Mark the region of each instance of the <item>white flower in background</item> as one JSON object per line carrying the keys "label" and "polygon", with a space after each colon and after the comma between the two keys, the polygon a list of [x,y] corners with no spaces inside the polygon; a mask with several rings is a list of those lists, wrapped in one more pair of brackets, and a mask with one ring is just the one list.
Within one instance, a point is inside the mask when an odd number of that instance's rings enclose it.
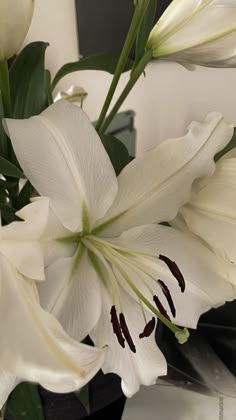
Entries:
{"label": "white flower in background", "polygon": [[61,99],[64,99],[70,102],[76,103],[82,106],[84,101],[86,98],[88,94],[82,87],[72,85],[69,89],[65,91],[61,91],[55,96],[54,101],[55,102]]}
{"label": "white flower in background", "polygon": [[[174,220],[173,224],[182,230],[187,230],[199,236],[209,247],[215,254],[231,262],[236,263],[236,150],[234,149],[222,157],[216,164],[216,168],[213,175],[196,182],[193,187],[191,198],[187,204],[181,208],[178,217]],[[231,279],[236,286],[236,276]]]}
{"label": "white flower in background", "polygon": [[153,58],[168,60],[184,63],[192,63],[212,67],[236,67],[236,0],[173,0],[152,30],[149,37],[147,48],[152,49]]}
{"label": "white flower in background", "polygon": [[157,317],[163,320],[182,342],[186,339],[186,331],[178,328],[171,322],[188,327],[196,327],[199,316],[209,308],[220,305],[234,296],[233,288],[225,279],[231,275],[231,267],[219,259],[198,241],[172,228],[153,223],[172,220],[176,215],[180,206],[189,199],[192,181],[200,176],[209,175],[214,171],[213,155],[227,144],[232,136],[233,128],[225,123],[221,115],[212,112],[202,123],[192,123],[186,136],[165,141],[143,156],[135,159],[117,177],[98,135],[86,116],[80,108],[64,101],[58,101],[39,116],[24,120],[6,120],[7,129],[12,141],[15,152],[25,173],[39,193],[50,198],[38,198],[39,202],[50,202],[50,214],[47,227],[40,241],[44,249],[47,280],[38,286],[42,305],[56,315],[66,330],[74,338],[81,341],[89,334],[97,347],[108,346],[107,356],[103,368],[104,372],[114,372],[122,377],[122,389],[128,397],[136,392],[141,384],[152,385],[158,376],[166,374],[167,367],[164,357],[156,345],[154,331]]}
{"label": "white flower in background", "polygon": [[0,332],[1,339],[0,354],[0,408],[4,404],[9,394],[20,381],[27,381],[39,383],[45,388],[55,392],[68,392],[76,390],[88,382],[96,373],[103,363],[106,351],[87,346],[76,342],[67,335],[54,317],[41,308],[37,290],[34,280],[43,281],[44,275],[43,255],[39,244],[37,240],[44,230],[48,215],[48,206],[46,201],[37,201],[18,212],[19,217],[24,218],[25,222],[15,222],[0,228],[0,235]]}
{"label": "white flower in background", "polygon": [[0,0],[0,61],[11,58],[18,50],[24,40],[30,26],[31,20],[33,15],[35,0]]}

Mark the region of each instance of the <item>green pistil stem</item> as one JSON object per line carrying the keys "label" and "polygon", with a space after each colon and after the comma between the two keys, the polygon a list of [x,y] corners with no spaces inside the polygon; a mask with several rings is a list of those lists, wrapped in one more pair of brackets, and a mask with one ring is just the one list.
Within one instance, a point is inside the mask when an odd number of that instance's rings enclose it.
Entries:
{"label": "green pistil stem", "polygon": [[147,65],[150,61],[152,57],[152,51],[148,50],[140,60],[135,68],[133,69],[132,74],[128,82],[120,96],[112,109],[110,113],[107,117],[104,122],[98,130],[99,134],[104,134],[106,130],[119,110],[121,106],[132,89],[145,69]]}
{"label": "green pistil stem", "polygon": [[135,285],[130,278],[117,261],[117,260],[113,255],[113,254],[106,249],[103,249],[103,253],[106,253],[108,258],[114,265],[118,270],[127,283],[137,296],[157,317],[164,324],[176,335],[176,333],[182,333],[183,331],[182,329],[178,327],[170,321],[163,316],[145,297],[139,290]]}
{"label": "green pistil stem", "polygon": [[113,78],[106,98],[96,126],[96,129],[99,133],[109,107],[115,91],[119,81],[122,73],[124,69],[130,52],[133,45],[140,26],[143,19],[145,15],[145,12],[149,4],[149,0],[141,3],[136,6],[129,30],[116,68],[115,73]]}

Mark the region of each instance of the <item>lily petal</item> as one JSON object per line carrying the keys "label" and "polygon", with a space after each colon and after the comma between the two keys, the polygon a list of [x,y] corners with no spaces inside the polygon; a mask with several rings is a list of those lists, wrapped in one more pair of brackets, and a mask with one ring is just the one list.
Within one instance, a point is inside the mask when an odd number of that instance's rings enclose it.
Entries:
{"label": "lily petal", "polygon": [[232,262],[236,263],[236,202],[235,198],[236,194],[236,151],[234,150],[227,154],[217,162],[214,174],[210,177],[204,178],[201,182],[197,182],[193,189],[191,200],[181,210],[179,215],[185,222],[189,230],[204,240],[216,254]]}
{"label": "lily petal", "polygon": [[39,290],[40,300],[43,307],[55,315],[70,336],[81,342],[90,332],[94,327],[98,320],[101,312],[101,299],[100,284],[96,272],[92,266],[86,253],[84,254],[74,275],[72,275],[73,268],[76,256],[72,258],[58,259],[58,261],[48,267],[46,271],[46,281],[37,285]]}
{"label": "lily petal", "polygon": [[155,383],[158,376],[162,376],[167,374],[167,366],[165,358],[157,346],[155,339],[155,334],[147,338],[140,339],[139,335],[142,330],[145,323],[142,312],[139,306],[126,292],[122,292],[122,304],[127,321],[130,333],[135,343],[136,349],[136,353],[131,352],[127,345],[123,349],[119,344],[112,330],[110,320],[110,313],[112,302],[105,288],[102,288],[102,311],[101,316],[96,326],[90,335],[96,346],[101,346],[108,345],[107,356],[103,368],[104,373],[114,372],[122,378],[122,390],[127,397],[131,397],[139,389],[140,385],[151,385]]}
{"label": "lily petal", "polygon": [[25,221],[19,222],[21,221],[14,222],[5,226],[1,227],[1,233],[0,252],[10,261],[19,272],[27,277],[37,280],[44,280],[45,277],[44,272],[43,254],[39,242],[37,241],[43,233],[46,227],[49,209],[49,203],[47,199],[43,199],[26,206],[16,214]]}
{"label": "lily petal", "polygon": [[33,282],[20,276],[4,257],[1,257],[1,295],[0,318],[5,321],[0,323],[0,333],[3,338],[0,351],[0,368],[26,381],[39,383],[51,391],[60,392],[67,392],[75,390],[84,385],[96,373],[103,363],[106,351],[83,345],[72,340],[64,331],[54,317],[43,310],[39,305],[37,292]]}
{"label": "lily petal", "polygon": [[157,58],[181,62],[193,63],[201,65],[210,66],[231,67],[236,65],[236,52],[235,48],[236,34],[236,5],[234,0],[191,0],[187,1],[181,0],[173,0],[153,29],[148,40],[148,47],[152,49],[154,58]]}
{"label": "lily petal", "polygon": [[60,100],[48,108],[41,115],[25,120],[5,120],[6,130],[11,138],[15,152],[25,174],[40,194],[47,196],[51,199],[51,207],[64,226],[70,230],[80,232],[83,228],[83,222],[92,226],[97,219],[103,216],[112,203],[117,192],[117,186],[116,175],[99,137],[85,113],[78,107],[66,101]]}
{"label": "lily petal", "polygon": [[[154,280],[147,275],[142,274],[143,281],[129,266],[125,267],[125,263],[123,260],[123,267],[130,276],[136,286],[150,302],[153,302],[153,295],[157,295],[163,305],[167,309],[172,321],[178,325],[192,328],[196,328],[197,323],[200,315],[213,307],[217,307],[234,298],[235,292],[233,287],[227,280],[233,275],[235,275],[235,271],[231,272],[231,267],[216,256],[196,238],[178,231],[176,229],[159,225],[149,225],[131,229],[123,233],[119,238],[111,239],[109,242],[124,249],[125,248],[134,253],[140,252],[146,254],[152,255],[157,258],[151,258],[140,255],[137,256],[137,262],[134,257],[134,265],[145,264],[147,270],[152,276]],[[159,255],[167,256],[170,260],[175,262],[183,276],[185,283],[185,289],[182,293],[176,279],[172,274],[164,262],[158,259]],[[165,283],[169,290],[176,309],[176,317],[174,318],[169,310],[166,299],[159,286],[156,280],[160,280]],[[126,290],[134,299],[135,296],[131,289],[126,286]],[[120,277],[119,282],[124,286],[124,280]],[[150,289],[146,287],[145,283],[149,285]],[[118,273],[115,274],[119,277]]]}
{"label": "lily petal", "polygon": [[119,235],[123,230],[136,226],[149,223],[167,221],[174,218],[182,204],[187,201],[190,195],[192,182],[197,178],[206,175],[210,175],[214,170],[213,158],[217,151],[223,148],[229,141],[233,134],[233,127],[225,123],[220,113],[210,113],[202,123],[193,122],[189,127],[188,133],[183,137],[164,141],[152,150],[137,158],[124,168],[118,178],[119,190],[113,205],[108,211],[104,218],[97,223],[99,229],[104,227],[104,235],[109,236]]}

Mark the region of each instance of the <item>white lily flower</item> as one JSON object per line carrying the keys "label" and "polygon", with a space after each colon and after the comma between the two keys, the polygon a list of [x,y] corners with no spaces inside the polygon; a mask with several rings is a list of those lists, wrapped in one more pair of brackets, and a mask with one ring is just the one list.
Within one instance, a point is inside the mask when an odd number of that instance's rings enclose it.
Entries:
{"label": "white lily flower", "polygon": [[[178,216],[173,222],[174,225],[182,230],[191,232],[201,238],[215,254],[231,262],[236,263],[236,150],[234,149],[220,159],[216,164],[215,172],[212,176],[204,178],[194,184],[190,201],[181,208]],[[236,275],[230,279],[236,286]]]}
{"label": "white lily flower", "polygon": [[30,26],[31,20],[33,15],[35,0],[0,0],[0,61],[11,58],[18,50],[21,45],[22,44]]}
{"label": "white lily flower", "polygon": [[[209,114],[203,123],[192,123],[186,136],[165,141],[143,156],[133,160],[117,177],[98,135],[82,110],[70,103],[58,101],[39,116],[24,120],[6,120],[7,129],[12,141],[15,152],[26,175],[40,194],[48,196],[51,209],[47,227],[41,239],[46,259],[46,282],[40,282],[39,289],[42,304],[57,317],[70,335],[80,341],[89,334],[96,346],[108,346],[107,356],[103,368],[104,372],[116,372],[122,379],[122,389],[128,397],[136,392],[141,384],[152,385],[158,376],[166,374],[167,367],[164,357],[156,345],[154,334],[156,317],[163,320],[182,343],[186,338],[186,331],[175,326],[172,322],[187,327],[196,327],[199,316],[208,309],[234,297],[233,287],[224,279],[231,274],[223,263],[199,242],[172,228],[155,224],[173,219],[181,205],[188,200],[193,180],[204,175],[210,175],[214,170],[213,156],[227,144],[233,133],[233,128],[225,123],[221,115],[216,113]],[[48,198],[40,197],[37,201],[47,202]]]}
{"label": "white lily flower", "polygon": [[17,214],[22,218],[27,220],[23,222],[15,222],[1,228],[0,233],[0,267],[1,271],[0,284],[0,334],[2,338],[0,352],[0,407],[4,404],[10,392],[21,381],[39,382],[45,388],[55,392],[68,392],[76,390],[88,382],[96,373],[103,363],[106,351],[81,344],[74,341],[66,334],[57,320],[40,306],[38,292],[33,279],[41,281],[44,279],[43,255],[37,238],[44,232],[48,214],[48,204],[44,201],[37,201]]}
{"label": "white lily flower", "polygon": [[153,58],[168,60],[183,63],[190,63],[213,67],[236,67],[236,0],[173,0],[152,30],[150,34],[147,46],[152,52]]}

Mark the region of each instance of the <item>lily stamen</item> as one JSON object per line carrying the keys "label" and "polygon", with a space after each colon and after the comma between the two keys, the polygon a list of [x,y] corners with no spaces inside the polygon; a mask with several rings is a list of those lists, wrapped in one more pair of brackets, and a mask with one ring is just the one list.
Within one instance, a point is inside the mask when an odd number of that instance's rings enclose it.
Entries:
{"label": "lily stamen", "polygon": [[170,321],[170,318],[166,310],[159,299],[155,294],[153,297],[153,301],[154,301],[158,309],[162,315]]}
{"label": "lily stamen", "polygon": [[160,285],[164,295],[165,295],[166,298],[170,308],[172,314],[175,319],[176,315],[176,310],[169,290],[165,283],[161,280],[158,280],[158,282]]}
{"label": "lily stamen", "polygon": [[118,341],[122,348],[125,348],[125,340],[123,336],[123,330],[119,321],[118,318],[115,306],[114,304],[111,308],[110,315],[111,313],[111,322],[113,327],[113,331],[116,336]]}
{"label": "lily stamen", "polygon": [[121,312],[119,317],[121,329],[126,340],[129,346],[131,351],[134,353],[136,353],[136,348],[133,341],[131,336],[126,322],[125,317],[123,313],[122,314]]}
{"label": "lily stamen", "polygon": [[156,322],[155,318],[153,317],[145,326],[143,332],[139,334],[139,338],[141,339],[144,338],[148,338],[153,332],[155,328]]}
{"label": "lily stamen", "polygon": [[162,255],[159,255],[159,259],[165,263],[169,269],[170,271],[176,279],[178,283],[182,293],[185,291],[185,281],[183,276],[179,268],[176,263],[166,256]]}

